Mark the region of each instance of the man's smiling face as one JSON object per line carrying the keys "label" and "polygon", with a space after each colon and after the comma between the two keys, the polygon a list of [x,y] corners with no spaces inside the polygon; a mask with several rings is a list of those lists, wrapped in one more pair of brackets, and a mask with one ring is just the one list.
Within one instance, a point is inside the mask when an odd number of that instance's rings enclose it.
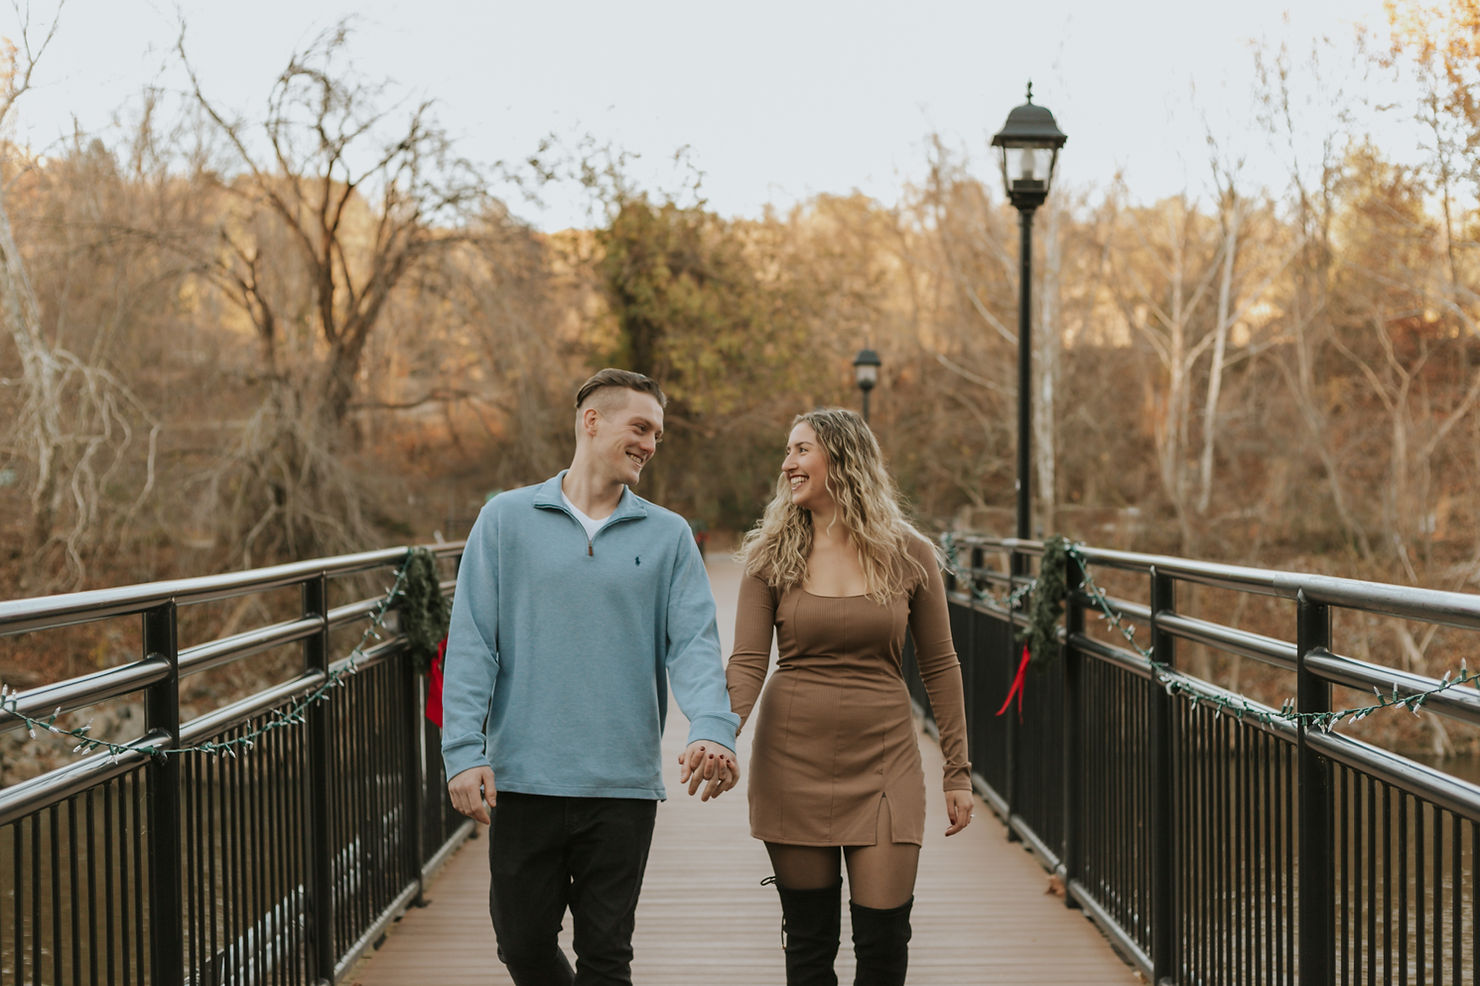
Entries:
{"label": "man's smiling face", "polygon": [[637,485],[643,468],[655,453],[663,435],[663,411],[657,400],[648,394],[622,388],[616,400],[604,401],[596,407],[597,414],[592,446],[598,460],[609,477],[629,486]]}

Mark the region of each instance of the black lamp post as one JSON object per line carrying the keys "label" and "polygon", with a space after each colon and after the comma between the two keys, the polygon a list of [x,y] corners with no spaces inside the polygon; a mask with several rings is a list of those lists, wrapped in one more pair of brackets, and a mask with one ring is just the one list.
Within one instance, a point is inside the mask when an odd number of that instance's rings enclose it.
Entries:
{"label": "black lamp post", "polygon": [[862,395],[862,416],[866,424],[869,418],[869,397],[871,390],[875,387],[881,362],[876,352],[868,348],[859,351],[853,362],[856,384]]}
{"label": "black lamp post", "polygon": [[1032,90],[1030,81],[1027,88],[1027,102],[1011,111],[1003,128],[992,138],[992,144],[1001,149],[1001,165],[1006,192],[1012,204],[1020,212],[1020,267],[1017,492],[1016,538],[1027,540],[1030,536],[1031,356],[1030,306],[1032,241],[1031,234],[1034,211],[1045,201],[1049,191],[1058,153],[1068,138],[1058,128],[1050,110],[1031,102]]}

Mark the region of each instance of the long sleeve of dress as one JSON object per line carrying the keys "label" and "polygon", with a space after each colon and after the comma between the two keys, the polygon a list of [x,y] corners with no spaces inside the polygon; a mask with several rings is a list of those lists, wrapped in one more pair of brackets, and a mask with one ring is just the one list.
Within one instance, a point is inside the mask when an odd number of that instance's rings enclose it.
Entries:
{"label": "long sleeve of dress", "polygon": [[926,567],[929,578],[915,590],[911,599],[909,621],[917,664],[939,732],[941,749],[944,759],[944,790],[969,790],[971,786],[963,686],[959,659],[953,645],[944,582],[935,558],[928,544],[921,542],[914,556]]}
{"label": "long sleeve of dress", "polygon": [[776,593],[761,579],[747,574],[742,580],[737,603],[734,647],[726,667],[726,678],[731,710],[740,717],[742,728],[750,716],[767,673],[773,641],[776,606]]}

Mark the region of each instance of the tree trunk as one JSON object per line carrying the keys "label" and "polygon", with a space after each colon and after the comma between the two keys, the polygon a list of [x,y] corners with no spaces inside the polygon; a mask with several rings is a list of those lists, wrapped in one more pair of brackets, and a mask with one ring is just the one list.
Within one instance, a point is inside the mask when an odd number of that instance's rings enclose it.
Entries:
{"label": "tree trunk", "polygon": [[36,554],[48,543],[53,533],[59,489],[56,459],[63,440],[59,414],[61,406],[59,366],[42,334],[38,304],[16,243],[0,189],[0,293],[6,326],[20,354],[22,369],[23,409],[11,426],[15,434],[14,446],[28,449],[34,474],[31,496],[32,520],[28,554]]}
{"label": "tree trunk", "polygon": [[1231,329],[1232,286],[1240,225],[1243,209],[1239,199],[1235,198],[1230,208],[1224,240],[1214,344],[1203,418],[1203,436],[1199,474],[1199,490],[1195,509],[1200,517],[1206,516],[1210,504],[1217,426],[1217,414],[1225,361],[1228,336]]}

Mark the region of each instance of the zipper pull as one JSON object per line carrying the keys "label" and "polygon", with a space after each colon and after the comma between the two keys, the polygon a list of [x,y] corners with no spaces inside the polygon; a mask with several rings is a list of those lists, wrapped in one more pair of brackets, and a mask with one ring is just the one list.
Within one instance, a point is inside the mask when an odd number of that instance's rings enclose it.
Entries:
{"label": "zipper pull", "polygon": [[594,551],[592,541],[588,538],[588,556],[594,557]]}

